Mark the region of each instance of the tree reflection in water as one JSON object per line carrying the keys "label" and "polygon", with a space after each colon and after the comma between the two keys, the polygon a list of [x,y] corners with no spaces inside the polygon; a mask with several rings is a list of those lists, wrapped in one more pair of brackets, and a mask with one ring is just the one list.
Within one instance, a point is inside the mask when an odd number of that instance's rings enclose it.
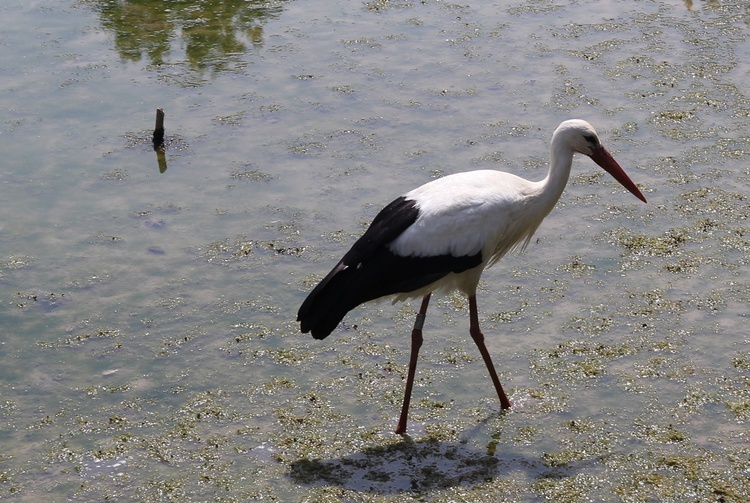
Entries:
{"label": "tree reflection in water", "polygon": [[[114,34],[114,47],[124,61],[139,62],[145,57],[156,70],[164,66],[171,67],[178,66],[202,76],[229,71],[242,71],[246,64],[241,57],[250,46],[257,48],[263,46],[263,27],[268,20],[280,16],[285,0],[278,0],[270,2],[255,0],[210,0],[174,1],[166,3],[161,0],[88,0],[83,3],[99,13],[102,27]],[[194,79],[181,81],[195,83]]]}

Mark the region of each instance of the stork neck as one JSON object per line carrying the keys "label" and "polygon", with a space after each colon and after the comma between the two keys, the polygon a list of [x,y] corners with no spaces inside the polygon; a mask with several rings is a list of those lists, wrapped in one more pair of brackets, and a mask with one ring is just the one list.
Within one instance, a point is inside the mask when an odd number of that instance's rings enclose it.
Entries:
{"label": "stork neck", "polygon": [[568,146],[555,145],[553,141],[551,152],[550,167],[547,176],[541,181],[542,187],[541,194],[544,201],[548,206],[549,212],[559,199],[568,181],[571,169],[573,156],[573,152]]}

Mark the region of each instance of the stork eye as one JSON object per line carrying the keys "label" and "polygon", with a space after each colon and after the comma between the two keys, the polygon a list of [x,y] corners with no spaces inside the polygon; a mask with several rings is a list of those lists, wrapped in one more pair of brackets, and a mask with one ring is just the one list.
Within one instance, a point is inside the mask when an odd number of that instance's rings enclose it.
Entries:
{"label": "stork eye", "polygon": [[598,144],[597,137],[594,135],[585,135],[584,138],[587,142],[595,146],[599,145]]}

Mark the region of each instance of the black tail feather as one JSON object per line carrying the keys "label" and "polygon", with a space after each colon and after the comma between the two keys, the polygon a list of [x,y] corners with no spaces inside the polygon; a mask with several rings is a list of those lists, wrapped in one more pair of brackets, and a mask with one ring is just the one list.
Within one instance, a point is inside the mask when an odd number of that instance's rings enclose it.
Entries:
{"label": "black tail feather", "polygon": [[461,272],[481,264],[481,253],[472,256],[456,257],[449,255],[430,257],[399,257],[383,246],[377,252],[370,255],[367,262],[349,266],[341,262],[315,287],[299,309],[297,318],[301,323],[301,329],[303,333],[311,332],[315,339],[324,339],[332,332],[348,312],[362,303],[389,295],[414,291],[431,284],[452,272]]}

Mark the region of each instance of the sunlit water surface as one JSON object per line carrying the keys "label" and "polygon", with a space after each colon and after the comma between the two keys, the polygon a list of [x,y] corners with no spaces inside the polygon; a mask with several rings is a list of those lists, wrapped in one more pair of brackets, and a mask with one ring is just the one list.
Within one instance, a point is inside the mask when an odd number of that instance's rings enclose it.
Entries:
{"label": "sunlit water surface", "polygon": [[[4,3],[0,10],[1,69],[0,188],[0,498],[12,501],[246,501],[260,498],[273,501],[747,501],[750,497],[750,382],[748,197],[750,12],[744,1],[522,0],[457,4],[441,1],[138,2],[58,1]],[[560,120],[587,118],[650,201],[644,206],[585,158],[577,159],[570,186],[523,256],[509,256],[485,274],[479,297],[481,319],[491,353],[515,408],[502,415],[480,358],[468,335],[467,303],[459,295],[434,299],[427,320],[407,438],[393,434],[406,372],[410,327],[417,304],[375,303],[353,311],[331,337],[321,342],[299,334],[294,314],[304,297],[388,201],[435,176],[489,167],[540,180],[546,171],[549,137]],[[167,144],[163,156],[152,150],[151,135],[156,107],[166,111]]]}

